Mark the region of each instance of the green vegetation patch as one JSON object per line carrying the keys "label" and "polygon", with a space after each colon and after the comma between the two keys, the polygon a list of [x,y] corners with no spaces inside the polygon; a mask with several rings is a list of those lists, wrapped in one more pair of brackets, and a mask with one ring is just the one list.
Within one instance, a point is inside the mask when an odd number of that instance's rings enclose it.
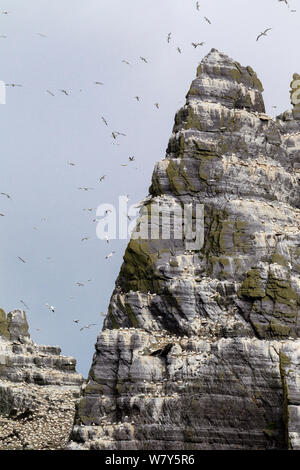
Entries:
{"label": "green vegetation patch", "polygon": [[261,298],[265,298],[265,291],[262,282],[259,269],[252,268],[248,271],[240,289],[239,294],[240,296],[254,299]]}
{"label": "green vegetation patch", "polygon": [[0,336],[2,336],[8,339],[10,338],[10,336],[8,328],[8,323],[5,312],[3,309],[0,309]]}
{"label": "green vegetation patch", "polygon": [[266,290],[266,294],[276,302],[290,306],[296,310],[298,300],[298,296],[296,292],[292,287],[289,279],[285,280],[279,280],[270,275],[268,279]]}
{"label": "green vegetation patch", "polygon": [[[124,262],[121,268],[120,275],[121,284],[124,292],[133,291],[140,291],[145,293],[149,292],[157,292],[160,284],[160,280],[156,275],[154,267],[154,262],[158,259],[159,253],[152,253],[149,246],[149,240],[144,240],[140,239],[136,240],[131,239],[125,252],[124,258]],[[127,312],[128,316],[131,317],[132,322],[135,322],[131,314]]]}
{"label": "green vegetation patch", "polygon": [[271,263],[275,263],[280,265],[283,266],[287,267],[288,266],[288,262],[284,256],[280,254],[276,253],[274,254],[273,254],[271,259]]}

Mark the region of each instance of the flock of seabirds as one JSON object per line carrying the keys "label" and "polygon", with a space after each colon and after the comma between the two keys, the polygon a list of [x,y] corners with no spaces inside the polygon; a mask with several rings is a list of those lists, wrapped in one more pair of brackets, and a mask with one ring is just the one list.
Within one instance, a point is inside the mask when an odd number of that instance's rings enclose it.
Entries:
{"label": "flock of seabirds", "polygon": [[[257,42],[263,37],[268,35],[272,28],[267,28],[258,34],[256,40]],[[118,131],[112,131],[111,135],[114,141],[117,141],[119,136],[126,136],[126,134]],[[297,10],[291,9],[288,0],[278,0],[278,2],[283,3],[288,7],[291,13],[296,13]],[[98,325],[95,323],[90,324],[84,325],[79,329],[82,331]],[[200,46],[204,46],[205,42],[192,42],[191,45],[196,49]],[[47,303],[44,306],[54,314],[56,307]],[[5,192],[0,192],[0,196],[7,198],[8,200],[12,200],[12,196]],[[22,84],[12,83],[7,83],[5,87],[22,87]],[[135,161],[135,156],[129,156],[127,164],[121,164],[122,167]],[[65,89],[57,90],[67,96],[69,96],[71,92]],[[111,251],[108,255],[104,256],[107,261],[115,254],[115,251]],[[166,36],[167,43],[170,43],[172,39],[172,33],[170,32]],[[79,187],[78,190],[87,191],[92,190],[95,188],[85,187]],[[140,55],[139,59],[146,64],[149,63],[148,59]],[[100,117],[105,126],[109,126],[107,119],[103,116]],[[28,305],[21,298],[20,303],[27,309],[29,309]],[[211,20],[204,15],[204,19],[209,25],[213,24]],[[9,15],[11,12],[7,10],[2,10],[1,15]],[[131,66],[131,64],[127,59],[122,59],[122,63]],[[98,86],[102,86],[105,84],[100,81],[95,81],[94,84]],[[55,93],[47,88],[46,92],[50,95],[54,97]],[[18,260],[23,263],[26,263],[26,260],[20,256],[17,256]],[[200,3],[197,1],[195,6],[197,11],[200,11]],[[48,37],[43,33],[35,33],[44,39]],[[99,178],[99,182],[103,182],[107,175],[103,175]],[[79,287],[83,287],[85,285],[82,281],[75,284]],[[182,49],[177,45],[177,52],[182,55]],[[141,96],[135,96],[134,99],[139,102],[141,101]],[[0,34],[0,39],[6,39],[7,35]],[[68,161],[68,165],[72,166],[76,166],[75,163]],[[154,105],[158,110],[160,106],[157,101]],[[91,212],[95,209],[92,208],[82,209]],[[85,241],[89,239],[89,237],[83,237],[80,241]],[[79,324],[80,320],[74,319],[74,324]],[[0,212],[0,217],[5,217],[4,213]],[[101,312],[101,316],[106,316],[106,312]],[[111,211],[107,210],[105,213],[106,216]],[[109,237],[105,237],[108,244],[109,242]],[[128,219],[131,220],[131,216],[127,215]],[[142,204],[140,203],[135,206],[138,207]],[[45,221],[47,219],[41,219],[41,221]],[[37,231],[37,226],[33,228]],[[129,201],[128,194],[127,196],[127,201]],[[90,278],[87,282],[91,282]],[[51,259],[49,256],[47,259]],[[40,331],[38,328],[36,331]],[[97,219],[92,220],[96,221]]]}

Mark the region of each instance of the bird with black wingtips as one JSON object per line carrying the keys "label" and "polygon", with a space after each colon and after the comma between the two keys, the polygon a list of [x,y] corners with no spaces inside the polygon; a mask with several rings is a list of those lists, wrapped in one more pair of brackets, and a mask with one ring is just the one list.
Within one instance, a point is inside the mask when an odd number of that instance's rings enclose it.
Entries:
{"label": "bird with black wingtips", "polygon": [[8,87],[14,87],[12,88],[17,87],[22,87],[23,85],[22,84],[10,83],[5,85]]}
{"label": "bird with black wingtips", "polygon": [[87,324],[89,325],[85,325],[79,329],[81,330],[79,331],[83,331],[84,329],[88,329],[92,327],[92,326],[96,326],[96,324]]}
{"label": "bird with black wingtips", "polygon": [[271,28],[267,28],[266,30],[260,33],[257,37],[256,41],[257,41],[263,36],[267,36],[267,33],[273,29]]}
{"label": "bird with black wingtips", "polygon": [[289,9],[289,4],[287,0],[277,0],[281,3],[285,3],[288,7]]}
{"label": "bird with black wingtips", "polygon": [[2,192],[0,194],[6,197],[6,198],[11,200],[12,199],[10,195],[8,193]]}
{"label": "bird with black wingtips", "polygon": [[202,42],[198,43],[193,42],[191,43],[192,45],[195,49],[199,46],[202,46],[206,43]]}
{"label": "bird with black wingtips", "polygon": [[50,305],[47,303],[44,305],[51,310],[52,313],[54,313],[56,308],[54,306]]}

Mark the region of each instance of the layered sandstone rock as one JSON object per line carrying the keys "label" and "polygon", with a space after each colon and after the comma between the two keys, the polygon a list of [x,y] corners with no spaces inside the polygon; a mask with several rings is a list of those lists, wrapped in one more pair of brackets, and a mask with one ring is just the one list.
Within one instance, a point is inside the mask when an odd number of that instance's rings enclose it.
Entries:
{"label": "layered sandstone rock", "polygon": [[60,356],[61,348],[34,344],[30,337],[25,313],[19,309],[6,315],[4,311],[0,309],[0,450],[19,450],[34,449],[38,450],[51,449],[64,449],[74,420],[75,402],[79,395],[83,379],[75,370],[76,360],[70,357]]}
{"label": "layered sandstone rock", "polygon": [[174,127],[164,159],[155,166],[149,198],[145,201],[143,210],[148,212],[158,203],[175,211],[185,204],[204,204],[204,244],[200,250],[187,250],[185,239],[132,239],[127,247],[102,331],[98,338],[87,385],[78,406],[75,424],[68,449],[300,449],[300,330],[299,307],[300,281],[300,196],[299,189],[300,167],[300,122],[292,112],[286,112],[275,120],[266,115],[262,95],[262,85],[251,67],[245,67],[213,49],[202,61],[187,96],[186,104],[176,114]]}

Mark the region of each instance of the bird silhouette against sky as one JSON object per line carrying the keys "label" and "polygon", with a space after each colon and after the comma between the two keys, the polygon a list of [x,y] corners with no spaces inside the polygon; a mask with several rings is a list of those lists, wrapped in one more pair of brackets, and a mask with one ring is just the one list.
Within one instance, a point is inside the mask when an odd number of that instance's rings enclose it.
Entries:
{"label": "bird silhouette against sky", "polygon": [[89,325],[85,325],[79,329],[81,330],[79,331],[83,331],[84,329],[88,329],[92,327],[93,326],[97,326],[97,324],[87,324]]}
{"label": "bird silhouette against sky", "polygon": [[267,36],[267,33],[273,29],[271,28],[267,28],[265,31],[260,33],[257,37],[256,41],[257,41],[263,36]]}
{"label": "bird silhouette against sky", "polygon": [[17,87],[22,87],[23,85],[22,84],[10,83],[5,85],[8,87],[14,87],[12,88]]}
{"label": "bird silhouette against sky", "polygon": [[202,42],[198,43],[193,42],[191,43],[192,45],[195,49],[199,46],[202,46],[206,43]]}
{"label": "bird silhouette against sky", "polygon": [[54,313],[56,308],[54,306],[50,305],[47,303],[45,305],[50,311]]}
{"label": "bird silhouette against sky", "polygon": [[1,192],[0,194],[11,200],[12,199],[10,195],[4,192]]}
{"label": "bird silhouette against sky", "polygon": [[281,3],[285,3],[289,8],[289,4],[287,0],[277,0]]}

